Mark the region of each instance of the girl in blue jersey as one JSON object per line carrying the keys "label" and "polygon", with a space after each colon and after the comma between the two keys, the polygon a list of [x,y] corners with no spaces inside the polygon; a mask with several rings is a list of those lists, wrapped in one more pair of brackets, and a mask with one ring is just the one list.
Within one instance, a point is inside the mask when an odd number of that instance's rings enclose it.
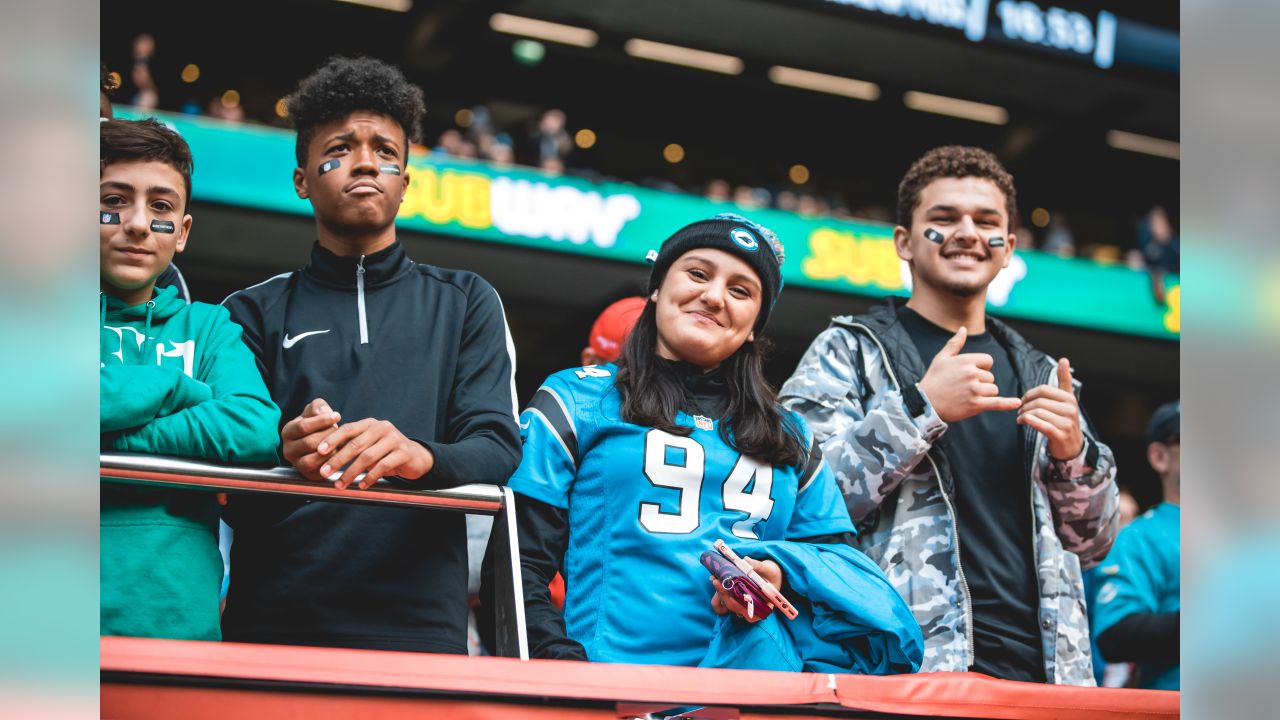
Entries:
{"label": "girl in blue jersey", "polygon": [[[762,331],[782,287],[783,248],[773,233],[740,216],[725,214],[684,227],[665,241],[653,258],[648,300],[615,365],[589,366],[555,373],[544,382],[521,417],[523,460],[508,484],[515,490],[530,653],[534,657],[659,664],[901,672],[919,667],[921,641],[912,616],[875,565],[843,543],[855,532],[834,480],[802,419],[781,408],[764,376]],[[778,612],[756,628],[744,620],[720,621],[716,615],[748,613],[709,577],[698,558],[720,538],[730,543],[803,612],[797,621],[782,621]],[[814,618],[834,604],[870,606],[845,618],[833,647],[818,652],[831,657],[815,664],[802,649],[792,657],[775,657],[780,632],[812,645]],[[547,584],[560,571],[567,582],[563,615],[552,605]],[[795,633],[788,623],[811,624],[811,630]]]}

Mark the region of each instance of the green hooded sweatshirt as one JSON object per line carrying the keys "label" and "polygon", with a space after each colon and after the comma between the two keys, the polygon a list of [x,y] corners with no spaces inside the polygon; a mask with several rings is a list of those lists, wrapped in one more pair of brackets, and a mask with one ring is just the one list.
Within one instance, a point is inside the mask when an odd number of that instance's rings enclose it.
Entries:
{"label": "green hooded sweatshirt", "polygon": [[[100,341],[100,428],[102,450],[191,457],[226,463],[275,463],[280,414],[267,391],[250,350],[241,342],[241,329],[222,306],[184,302],[173,286],[157,292],[151,302],[129,307],[110,295],[102,294]],[[217,544],[218,505],[213,494],[106,483],[101,484],[100,533],[100,634],[207,640],[220,640],[219,593],[224,569]]]}

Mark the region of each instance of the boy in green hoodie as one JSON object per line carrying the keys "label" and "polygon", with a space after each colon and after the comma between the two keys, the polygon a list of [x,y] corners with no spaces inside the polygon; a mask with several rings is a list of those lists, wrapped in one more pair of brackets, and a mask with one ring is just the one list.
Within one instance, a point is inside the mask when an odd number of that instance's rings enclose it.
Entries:
{"label": "boy in green hoodie", "polygon": [[[154,120],[106,120],[100,124],[100,426],[102,450],[194,457],[227,463],[275,462],[280,416],[241,337],[241,329],[221,306],[185,302],[173,286],[156,291],[155,281],[185,244],[193,221],[186,208],[190,197],[192,157],[183,138]],[[105,483],[101,486],[100,605],[101,634],[219,641],[219,593],[224,568],[217,544],[218,505],[212,493],[168,490]]]}

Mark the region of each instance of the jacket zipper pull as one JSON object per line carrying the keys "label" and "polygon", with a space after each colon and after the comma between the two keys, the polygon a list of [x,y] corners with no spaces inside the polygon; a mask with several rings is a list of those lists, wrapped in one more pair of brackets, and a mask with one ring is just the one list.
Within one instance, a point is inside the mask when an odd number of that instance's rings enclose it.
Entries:
{"label": "jacket zipper pull", "polygon": [[359,322],[360,338],[360,345],[368,344],[368,334],[366,316],[366,311],[364,289],[364,279],[365,269],[362,264],[366,256],[361,255],[358,262],[356,273],[358,318]]}

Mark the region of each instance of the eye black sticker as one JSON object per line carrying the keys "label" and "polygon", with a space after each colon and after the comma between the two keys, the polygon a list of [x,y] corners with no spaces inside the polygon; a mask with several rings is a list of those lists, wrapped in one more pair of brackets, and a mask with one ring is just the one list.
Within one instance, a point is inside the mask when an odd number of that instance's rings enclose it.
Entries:
{"label": "eye black sticker", "polygon": [[380,163],[379,168],[380,174],[401,175],[401,169],[397,164],[391,163]]}
{"label": "eye black sticker", "polygon": [[150,225],[151,231],[160,233],[173,234],[175,231],[175,225],[172,221],[153,219]]}
{"label": "eye black sticker", "polygon": [[942,244],[945,238],[941,232],[933,228],[927,228],[923,234],[925,238],[937,244]]}
{"label": "eye black sticker", "polygon": [[100,224],[105,225],[117,225],[121,224],[119,213],[100,211]]}
{"label": "eye black sticker", "polygon": [[341,165],[339,159],[334,158],[326,161],[319,166],[318,171],[318,175],[323,175],[340,167]]}
{"label": "eye black sticker", "polygon": [[987,239],[988,246],[993,248],[997,247],[1001,247],[1005,246],[1005,238],[1002,236],[993,236]]}

